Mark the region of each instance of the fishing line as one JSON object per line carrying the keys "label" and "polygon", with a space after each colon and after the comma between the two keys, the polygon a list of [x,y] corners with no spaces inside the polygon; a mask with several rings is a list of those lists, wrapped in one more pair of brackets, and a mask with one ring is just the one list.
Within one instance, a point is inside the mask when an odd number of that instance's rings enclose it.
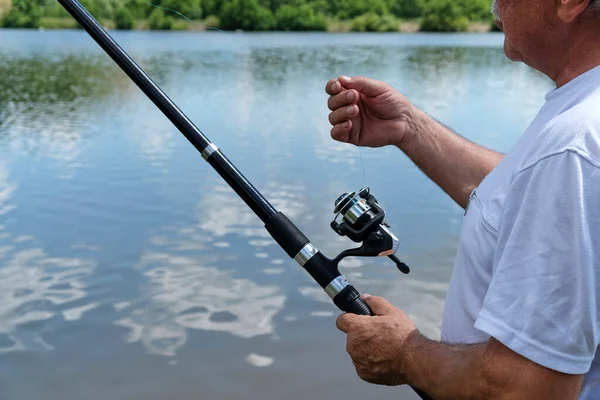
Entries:
{"label": "fishing line", "polygon": [[361,148],[360,146],[356,146],[358,147],[361,164],[362,171],[364,183],[364,187],[368,187],[369,186],[367,182],[365,165],[364,162]]}
{"label": "fishing line", "polygon": [[369,282],[366,288],[367,289],[361,290],[363,294],[368,292],[372,284],[372,280],[371,279],[360,276],[353,273],[346,267],[340,264],[339,269],[344,271],[345,274],[350,275],[355,278],[361,280]]}
{"label": "fishing line", "polygon": [[[142,0],[144,3],[152,7],[166,11],[174,13],[180,16],[187,21],[191,23],[195,23],[194,22],[183,14],[173,9],[153,4],[145,0]],[[218,28],[210,27],[205,27],[206,30],[212,30],[220,32],[224,32],[224,31]]]}

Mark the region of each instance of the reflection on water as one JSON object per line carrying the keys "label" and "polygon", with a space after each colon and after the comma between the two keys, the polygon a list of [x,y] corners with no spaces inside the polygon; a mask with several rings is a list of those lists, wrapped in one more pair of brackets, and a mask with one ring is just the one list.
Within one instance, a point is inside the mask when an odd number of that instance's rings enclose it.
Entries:
{"label": "reflection on water", "polygon": [[[360,384],[355,378],[334,323],[338,313],[325,293],[269,237],[260,221],[201,159],[195,150],[82,32],[0,31],[0,385],[3,399],[45,398],[50,400],[66,398],[60,390],[66,375],[86,398],[136,399],[163,398],[280,398],[283,390],[292,398],[320,397],[415,398],[406,392]],[[271,202],[295,222],[325,254],[332,256],[354,244],[330,231],[334,200],[342,193],[369,185],[387,211],[389,222],[401,240],[400,255],[413,268],[410,276],[402,276],[387,259],[346,259],[341,270],[361,291],[384,296],[405,310],[427,336],[438,337],[444,297],[451,269],[462,213],[395,148],[359,150],[330,140],[324,85],[331,76],[364,74],[389,82],[424,109],[473,140],[507,151],[538,109],[551,83],[522,65],[508,63],[501,52],[502,35],[307,35],[115,32],[121,43]]]}
{"label": "reflection on water", "polygon": [[[44,321],[54,317],[61,313],[66,321],[78,320],[85,311],[94,307],[90,304],[78,307],[72,305],[86,296],[86,286],[82,278],[89,275],[96,264],[90,260],[74,258],[62,258],[49,256],[41,247],[31,247],[32,236],[21,236],[13,237],[5,225],[0,225],[0,321],[0,347],[0,354],[14,351],[33,350],[53,350],[52,346],[45,341],[42,334]],[[16,207],[11,200],[17,185],[10,182],[6,165],[0,163],[0,215],[9,215]]]}
{"label": "reflection on water", "polygon": [[[200,229],[216,238],[231,234],[236,234],[256,238],[270,238],[259,241],[255,239],[251,243],[259,248],[274,243],[258,219],[241,201],[229,187],[222,184],[215,186],[202,198],[197,207],[197,211]],[[262,192],[276,209],[283,210],[289,219],[295,219],[302,214],[305,219],[312,220],[314,216],[305,212],[307,206],[303,199],[305,189],[301,186],[271,183]]]}
{"label": "reflection on water", "polygon": [[273,318],[283,307],[285,298],[276,286],[261,286],[247,279],[234,279],[229,272],[221,271],[217,268],[202,266],[199,260],[162,253],[149,253],[142,256],[139,266],[148,282],[147,293],[143,293],[139,299],[141,305],[130,307],[129,316],[114,323],[129,328],[128,341],[133,342],[141,341],[150,353],[173,356],[179,348],[185,345],[187,337],[186,329],[194,329],[225,332],[244,338],[251,338],[258,335],[273,334]]}

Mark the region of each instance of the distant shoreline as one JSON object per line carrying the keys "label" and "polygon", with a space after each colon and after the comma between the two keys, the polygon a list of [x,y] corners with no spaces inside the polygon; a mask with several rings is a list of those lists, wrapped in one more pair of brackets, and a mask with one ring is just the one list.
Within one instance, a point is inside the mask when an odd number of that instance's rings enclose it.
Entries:
{"label": "distant shoreline", "polygon": [[[43,17],[39,28],[9,28],[13,29],[47,30],[78,29],[78,24],[71,18],[61,18]],[[217,28],[207,27],[203,21],[195,21],[191,23],[184,21],[177,21],[173,27],[172,31],[203,31],[220,30]],[[352,21],[337,21],[334,23],[329,23],[327,31],[309,31],[307,32],[338,33],[352,33],[351,26]],[[420,32],[420,20],[405,20],[401,22],[398,33],[413,33]],[[466,33],[481,33],[492,32],[491,25],[486,22],[470,22]],[[147,21],[141,20],[134,23],[133,31],[162,31],[149,29]],[[113,20],[102,20],[101,23],[106,29],[113,30],[116,28]],[[288,31],[276,31],[271,30],[263,32],[290,32]],[[229,33],[235,31],[225,31]],[[376,33],[374,32],[365,32],[368,33]]]}

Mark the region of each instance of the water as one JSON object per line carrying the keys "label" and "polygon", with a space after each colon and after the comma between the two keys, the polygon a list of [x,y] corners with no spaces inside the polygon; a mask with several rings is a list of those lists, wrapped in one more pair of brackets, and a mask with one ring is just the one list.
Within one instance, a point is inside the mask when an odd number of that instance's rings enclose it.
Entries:
{"label": "water", "polygon": [[[409,390],[370,386],[357,379],[345,350],[344,337],[333,325],[338,312],[316,284],[270,240],[259,222],[186,141],[83,32],[74,32],[0,31],[0,399],[195,399],[416,398]],[[429,113],[471,139],[498,150],[507,151],[538,110],[552,83],[523,65],[509,63],[502,54],[502,35],[432,35],[157,33],[114,33],[122,44],[272,203],[294,220],[325,253],[332,256],[351,245],[329,229],[334,200],[343,192],[366,186],[358,149],[330,140],[324,85],[332,76],[362,74],[388,81]],[[362,150],[366,182],[387,209],[391,225],[402,241],[400,255],[414,270],[403,277],[387,259],[347,260],[344,273],[361,290],[384,296],[410,314],[425,334],[438,338],[444,296],[449,279],[463,212],[426,178],[395,148]]]}

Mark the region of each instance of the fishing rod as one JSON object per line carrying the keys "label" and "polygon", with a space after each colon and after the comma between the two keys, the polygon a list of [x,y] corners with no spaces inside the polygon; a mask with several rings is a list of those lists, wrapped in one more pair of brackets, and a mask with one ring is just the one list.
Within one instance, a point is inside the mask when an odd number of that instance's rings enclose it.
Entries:
{"label": "fishing rod", "polygon": [[[268,201],[242,174],[214,143],[209,140],[143,70],[118,44],[78,0],[57,0],[129,77],[163,113],[200,153],[203,157],[242,199],[265,225],[266,230],[288,255],[297,261],[325,291],[340,310],[353,314],[372,316],[372,311],[360,296],[360,294],[339,271],[339,263],[346,257],[367,257],[388,256],[402,273],[409,274],[410,268],[395,256],[399,246],[399,241],[385,221],[385,212],[367,187],[357,192],[344,193],[335,201],[334,218],[330,225],[338,235],[347,237],[355,243],[361,243],[361,247],[345,250],[332,259],[327,258],[308,239],[283,213],[276,210]],[[415,389],[422,399],[429,400],[428,396]]]}

